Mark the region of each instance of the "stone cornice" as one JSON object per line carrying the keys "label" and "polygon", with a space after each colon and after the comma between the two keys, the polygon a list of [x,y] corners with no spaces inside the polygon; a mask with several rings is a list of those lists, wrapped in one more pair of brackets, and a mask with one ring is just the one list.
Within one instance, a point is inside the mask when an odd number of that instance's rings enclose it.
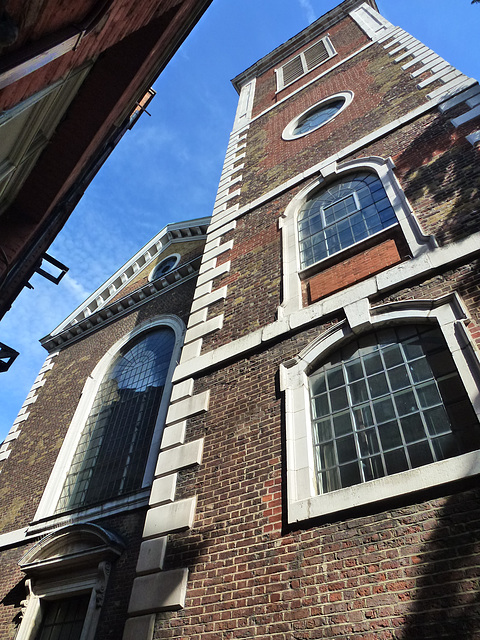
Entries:
{"label": "stone cornice", "polygon": [[40,340],[42,346],[50,352],[64,347],[103,327],[108,323],[130,312],[150,299],[171,290],[189,280],[197,277],[202,258],[201,254],[191,261],[183,264],[165,275],[143,285],[122,298],[116,300],[110,304],[102,307],[88,316],[66,327],[58,333],[50,334]]}
{"label": "stone cornice", "polygon": [[135,278],[140,270],[153,263],[170,244],[178,242],[185,242],[205,239],[210,218],[201,218],[179,223],[170,224],[165,227],[119,269],[102,285],[94,292],[45,338],[41,342],[53,336],[59,335],[67,329],[77,325],[98,311],[107,307],[113,299],[118,298],[118,294]]}

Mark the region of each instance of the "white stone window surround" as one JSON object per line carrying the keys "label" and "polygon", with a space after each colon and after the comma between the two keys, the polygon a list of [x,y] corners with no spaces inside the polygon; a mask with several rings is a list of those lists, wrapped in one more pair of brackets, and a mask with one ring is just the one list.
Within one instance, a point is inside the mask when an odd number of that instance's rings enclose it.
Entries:
{"label": "white stone window surround", "polygon": [[[369,170],[380,179],[396,215],[398,223],[414,259],[437,245],[432,237],[424,234],[403,191],[394,174],[394,164],[391,158],[368,157],[338,164],[334,161],[320,170],[320,176],[299,191],[289,204],[279,222],[282,233],[283,301],[279,309],[279,318],[302,308],[302,300],[301,279],[318,270],[321,263],[331,264],[332,255],[310,266],[302,271],[300,267],[299,240],[297,219],[303,204],[313,193],[323,186],[327,187],[330,183],[361,169]],[[344,254],[364,242],[371,242],[372,235],[333,255],[338,263]]]}
{"label": "white stone window surround", "polygon": [[[277,69],[275,69],[277,92],[281,91],[320,66],[333,57],[337,55],[337,53],[332,43],[328,34],[319,40],[318,40],[304,51],[291,57],[288,61],[283,64]],[[306,54],[321,42],[323,42],[327,53],[327,58],[326,58],[314,66],[309,66],[306,59]],[[303,71],[303,73],[287,83],[284,82],[284,68],[297,58],[299,58]]]}
{"label": "white stone window surround", "polygon": [[[350,105],[354,97],[354,91],[346,90],[329,96],[316,103],[297,116],[287,125],[282,133],[282,138],[287,141],[294,140],[301,138],[317,130],[333,120],[335,118]],[[294,132],[299,123],[313,112],[323,106],[327,107],[331,103],[342,98],[344,99],[344,104],[330,117],[319,125],[303,133],[295,134]]]}
{"label": "white stone window surround", "polygon": [[171,260],[174,257],[176,261],[170,269],[165,273],[168,273],[177,267],[181,257],[179,253],[172,253],[167,256],[155,265],[155,266],[150,273],[148,277],[148,281],[151,282],[158,277],[157,273],[160,269],[161,265],[167,261]]}
{"label": "white stone window surround", "polygon": [[[182,320],[175,315],[163,315],[148,320],[142,323],[115,343],[105,354],[97,364],[85,383],[80,400],[33,520],[29,533],[45,528],[45,524],[38,521],[49,519],[48,525],[52,526],[52,519],[63,524],[73,520],[98,517],[130,508],[136,508],[139,501],[147,505],[150,487],[153,478],[171,392],[173,372],[179,359],[186,329]],[[172,328],[175,333],[175,344],[153,435],[141,490],[135,494],[108,501],[103,505],[81,509],[67,516],[60,514],[53,516],[69,468],[98,389],[111,364],[123,347],[138,336],[151,330],[162,326]]]}
{"label": "white stone window surround", "polygon": [[476,451],[400,473],[321,495],[317,494],[311,421],[308,377],[331,352],[338,349],[353,336],[394,324],[436,323],[442,332],[477,416],[480,418],[480,400],[478,387],[479,363],[478,353],[475,349],[466,330],[467,314],[457,294],[450,294],[435,300],[415,300],[390,303],[371,309],[368,299],[363,299],[344,308],[346,319],[321,335],[297,356],[281,365],[280,370],[281,389],[285,393],[286,409],[287,506],[288,522],[292,523],[341,511],[406,494],[480,473],[480,452]]}
{"label": "white stone window surround", "polygon": [[42,539],[27,552],[18,565],[26,575],[27,598],[16,640],[32,640],[36,638],[43,614],[43,601],[52,601],[85,594],[91,594],[81,635],[81,640],[94,640],[112,564],[121,554],[125,545],[116,535],[96,525],[88,523],[84,525],[75,525],[58,530]]}

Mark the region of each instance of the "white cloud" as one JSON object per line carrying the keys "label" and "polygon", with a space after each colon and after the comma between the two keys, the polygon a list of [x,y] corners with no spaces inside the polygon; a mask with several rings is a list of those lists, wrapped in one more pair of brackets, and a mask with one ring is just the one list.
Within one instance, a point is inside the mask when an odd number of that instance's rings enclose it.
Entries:
{"label": "white cloud", "polygon": [[305,12],[306,17],[309,24],[313,23],[316,19],[316,14],[313,6],[310,1],[311,0],[298,0],[299,3],[302,8]]}
{"label": "white cloud", "polygon": [[77,304],[81,303],[89,296],[91,292],[80,282],[73,278],[67,273],[63,279],[64,287],[71,291],[75,299],[77,299]]}

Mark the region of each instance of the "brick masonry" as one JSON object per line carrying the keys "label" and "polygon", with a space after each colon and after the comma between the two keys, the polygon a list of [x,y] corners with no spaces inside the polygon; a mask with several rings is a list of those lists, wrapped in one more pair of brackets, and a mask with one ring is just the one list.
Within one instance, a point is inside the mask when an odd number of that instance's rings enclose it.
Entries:
{"label": "brick masonry", "polygon": [[[360,640],[400,640],[478,638],[478,606],[480,519],[477,479],[466,479],[290,524],[287,515],[288,453],[285,394],[282,390],[281,367],[302,355],[313,342],[351,321],[353,311],[407,301],[425,304],[454,294],[463,311],[461,325],[470,341],[466,350],[477,379],[480,344],[480,303],[479,246],[461,254],[461,240],[478,238],[478,150],[465,138],[479,126],[474,118],[456,126],[453,121],[465,111],[464,99],[444,111],[428,101],[441,80],[417,87],[433,73],[410,53],[397,63],[394,56],[404,56],[403,35],[396,30],[373,44],[349,16],[327,29],[339,55],[277,96],[271,67],[257,79],[251,122],[232,132],[196,291],[191,282],[151,301],[61,351],[5,464],[23,466],[26,478],[20,492],[6,485],[0,497],[8,532],[32,517],[88,374],[106,349],[140,321],[173,307],[189,326],[167,418],[168,437],[161,453],[146,527],[140,530],[146,511],[131,512],[125,522],[115,515],[106,525],[122,531],[132,542],[110,586],[97,637],[121,637],[128,591],[134,585],[127,634],[140,640],[234,640],[244,638],[264,640],[305,640],[325,638]],[[313,167],[372,157],[394,161],[394,174],[424,235],[433,237],[412,257],[402,231],[360,243],[343,261],[313,266],[303,281],[311,288],[293,314],[283,316],[285,227],[281,225],[290,202],[305,189],[336,177]],[[332,92],[350,89],[356,94],[350,106],[324,127],[297,141],[281,140],[282,129],[293,117]],[[6,575],[2,614],[4,637],[13,638],[23,587],[15,564],[23,551],[20,547],[2,550]],[[168,612],[141,598],[141,587],[152,585],[162,597],[169,576],[183,582],[188,569],[187,589]],[[134,570],[142,534],[143,558]],[[402,68],[411,61],[410,71],[423,70],[413,78]],[[383,276],[383,287],[370,286],[378,274]],[[144,560],[154,548],[162,558]],[[355,320],[354,330],[362,331],[362,318]],[[357,148],[349,147],[369,135]]]}
{"label": "brick masonry", "polygon": [[309,281],[310,302],[315,302],[320,299],[362,280],[391,266],[400,262],[400,256],[394,240],[389,240],[359,254],[319,273]]}

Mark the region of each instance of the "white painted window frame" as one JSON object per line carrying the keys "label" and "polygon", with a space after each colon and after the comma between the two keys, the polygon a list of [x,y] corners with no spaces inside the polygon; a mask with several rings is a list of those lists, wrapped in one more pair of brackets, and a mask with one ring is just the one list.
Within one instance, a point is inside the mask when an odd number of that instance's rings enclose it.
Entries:
{"label": "white painted window frame", "polygon": [[156,276],[156,272],[164,262],[174,257],[176,261],[172,268],[163,275],[165,275],[169,273],[175,269],[178,265],[181,257],[181,255],[177,253],[173,253],[166,256],[156,264],[154,268],[150,272],[148,277],[148,281],[151,282],[162,276]]}
{"label": "white painted window frame", "polygon": [[[87,524],[73,527],[73,537],[69,532],[69,528],[59,530],[44,538],[28,551],[19,563],[20,567],[27,576],[26,584],[27,596],[20,626],[15,640],[35,640],[44,614],[42,605],[46,601],[52,601],[85,594],[91,594],[81,634],[80,640],[94,640],[111,568],[111,564],[122,552],[124,545],[115,535],[95,525]],[[71,546],[62,545],[63,540],[72,538]],[[96,541],[93,545],[92,539]]]}
{"label": "white painted window frame", "polygon": [[[288,205],[279,223],[282,233],[283,302],[279,310],[280,317],[299,310],[303,307],[301,281],[305,272],[320,267],[323,261],[310,265],[302,271],[300,264],[298,224],[298,216],[304,204],[314,192],[323,186],[327,188],[330,183],[358,170],[366,170],[376,174],[381,181],[395,213],[398,222],[411,253],[412,257],[416,258],[435,246],[435,242],[433,238],[424,234],[403,191],[394,174],[394,164],[391,158],[368,157],[337,164],[336,160],[325,164],[320,170],[320,176],[301,189]],[[371,240],[372,235],[335,254],[341,262],[342,253]],[[331,261],[332,255],[325,259]]]}
{"label": "white painted window frame", "polygon": [[480,369],[478,354],[471,342],[465,324],[469,319],[458,294],[450,294],[435,300],[414,300],[390,303],[371,309],[368,299],[363,299],[344,308],[346,320],[322,334],[296,357],[282,364],[280,368],[281,389],[285,393],[286,413],[286,437],[288,522],[293,523],[342,511],[425,489],[480,473],[480,451],[472,452],[393,475],[323,494],[317,494],[309,384],[309,375],[319,367],[328,354],[338,349],[353,336],[394,324],[435,323],[442,332],[477,416],[480,420],[480,399],[477,381]]}
{"label": "white painted window frame", "polygon": [[[125,345],[134,339],[155,328],[170,327],[175,333],[175,343],[158,414],[140,493],[151,485],[153,477],[171,393],[173,372],[179,359],[186,329],[182,320],[175,315],[162,315],[144,322],[119,340],[109,349],[98,363],[85,383],[80,400],[40,502],[29,532],[36,530],[35,524],[44,519],[53,517],[61,522],[65,522],[65,517],[60,514],[54,514],[65,480],[96,395],[100,385],[111,364]],[[124,510],[130,506],[134,507],[137,501],[131,496],[106,502],[104,506],[82,509],[67,517],[68,521],[101,515],[107,512]]]}
{"label": "white painted window frame", "polygon": [[[277,92],[281,91],[306,75],[316,69],[336,55],[338,55],[333,45],[329,36],[327,35],[314,43],[304,51],[294,56],[285,62],[282,66],[275,70],[277,88]],[[305,53],[317,45],[321,41],[324,43],[328,56],[327,58],[319,63],[315,66],[309,69],[307,63],[305,56]],[[296,58],[300,59],[303,71],[302,75],[299,76],[290,82],[286,83],[284,81],[284,67],[290,63]]]}
{"label": "white painted window frame", "polygon": [[6,209],[13,200],[18,191],[32,169],[37,158],[49,142],[62,118],[65,114],[76,94],[90,71],[91,62],[73,71],[64,78],[41,90],[7,111],[0,114],[0,138],[6,135],[5,131],[8,126],[10,130],[9,134],[14,143],[8,150],[2,149],[0,153],[0,211]]}
{"label": "white painted window frame", "polygon": [[[354,97],[353,91],[347,90],[348,91],[339,92],[321,100],[304,111],[289,122],[282,133],[282,139],[287,141],[299,139],[326,125],[334,119],[351,104]],[[310,130],[303,133],[297,134],[294,133],[295,129],[302,120],[318,109],[323,106],[327,106],[330,103],[340,98],[344,98],[344,103],[337,112],[325,121]]]}

